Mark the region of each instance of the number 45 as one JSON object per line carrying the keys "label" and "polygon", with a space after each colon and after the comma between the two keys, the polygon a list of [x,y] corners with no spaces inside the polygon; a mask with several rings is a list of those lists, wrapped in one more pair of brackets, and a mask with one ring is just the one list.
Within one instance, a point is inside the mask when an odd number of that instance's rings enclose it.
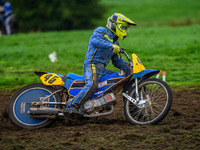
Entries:
{"label": "number 45", "polygon": [[47,82],[50,84],[51,84],[55,81],[57,81],[55,80],[59,77],[55,76]]}

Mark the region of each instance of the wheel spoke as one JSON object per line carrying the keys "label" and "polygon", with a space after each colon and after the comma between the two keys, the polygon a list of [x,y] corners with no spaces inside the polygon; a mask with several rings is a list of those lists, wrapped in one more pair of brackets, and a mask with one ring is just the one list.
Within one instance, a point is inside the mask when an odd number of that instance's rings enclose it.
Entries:
{"label": "wheel spoke", "polygon": [[162,111],[164,107],[164,106],[157,103],[153,103],[153,107],[160,109]]}

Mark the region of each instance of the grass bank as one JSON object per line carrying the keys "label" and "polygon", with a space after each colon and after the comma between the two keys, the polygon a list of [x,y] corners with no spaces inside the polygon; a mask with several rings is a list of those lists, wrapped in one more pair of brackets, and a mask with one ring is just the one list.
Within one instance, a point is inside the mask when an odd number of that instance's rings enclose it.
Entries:
{"label": "grass bank", "polygon": [[[84,30],[80,31],[74,31],[52,32],[38,33],[20,34],[9,36],[1,36],[0,41],[0,89],[24,86],[31,83],[40,82],[37,76],[32,73],[36,70],[43,71],[55,72],[57,73],[66,74],[70,72],[80,74],[82,75],[82,68],[87,48],[87,46],[92,30]],[[193,26],[171,27],[139,27],[130,29],[128,36],[124,41],[120,41],[122,47],[129,49],[135,53],[136,53],[147,69],[158,69],[167,71],[167,77],[166,75],[167,82],[171,85],[193,85],[200,84],[200,52],[199,54],[200,46],[200,42],[199,35],[200,25],[191,25]],[[48,56],[53,50],[57,52],[58,61],[55,63],[50,62]],[[110,64],[108,66],[109,69],[118,70]]]}

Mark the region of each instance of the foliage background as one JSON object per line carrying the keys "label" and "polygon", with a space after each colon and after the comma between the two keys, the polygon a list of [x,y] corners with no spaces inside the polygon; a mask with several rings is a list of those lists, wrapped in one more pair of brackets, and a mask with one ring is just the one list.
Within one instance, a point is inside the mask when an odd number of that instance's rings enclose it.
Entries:
{"label": "foliage background", "polygon": [[99,0],[65,0],[61,1],[55,0],[44,0],[40,1],[36,0],[8,0],[12,3],[13,10],[19,23],[20,29],[21,32],[25,32],[33,30],[47,31],[52,30],[65,30],[80,29],[84,29],[93,28],[95,24],[94,25],[93,20],[100,19],[105,11],[104,7],[100,4],[99,5]]}

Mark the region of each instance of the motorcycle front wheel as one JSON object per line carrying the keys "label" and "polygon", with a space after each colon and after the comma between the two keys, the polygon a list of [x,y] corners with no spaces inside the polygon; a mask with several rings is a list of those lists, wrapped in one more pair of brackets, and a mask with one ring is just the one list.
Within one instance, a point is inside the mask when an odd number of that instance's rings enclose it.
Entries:
{"label": "motorcycle front wheel", "polygon": [[[22,128],[31,129],[35,129],[44,127],[49,126],[54,123],[55,120],[51,119],[31,118],[28,113],[28,112],[31,107],[30,103],[31,104],[33,102],[40,102],[42,98],[44,98],[52,94],[55,90],[53,87],[42,85],[44,84],[31,84],[22,88],[18,91],[15,93],[10,102],[8,109],[9,116],[12,122],[16,125]],[[61,102],[61,100],[60,96],[56,93],[47,100],[50,102]],[[58,108],[58,106],[54,105],[49,105],[48,107],[54,108]]]}
{"label": "motorcycle front wheel", "polygon": [[[172,93],[170,88],[167,83],[159,79],[151,78],[153,79],[148,79],[144,80],[139,83],[138,88],[139,100],[143,102],[141,105],[136,105],[127,99],[125,97],[124,104],[124,113],[127,120],[132,124],[136,125],[155,124],[159,123],[168,113],[172,104]],[[129,94],[132,98],[136,99],[135,89],[132,89]]]}

